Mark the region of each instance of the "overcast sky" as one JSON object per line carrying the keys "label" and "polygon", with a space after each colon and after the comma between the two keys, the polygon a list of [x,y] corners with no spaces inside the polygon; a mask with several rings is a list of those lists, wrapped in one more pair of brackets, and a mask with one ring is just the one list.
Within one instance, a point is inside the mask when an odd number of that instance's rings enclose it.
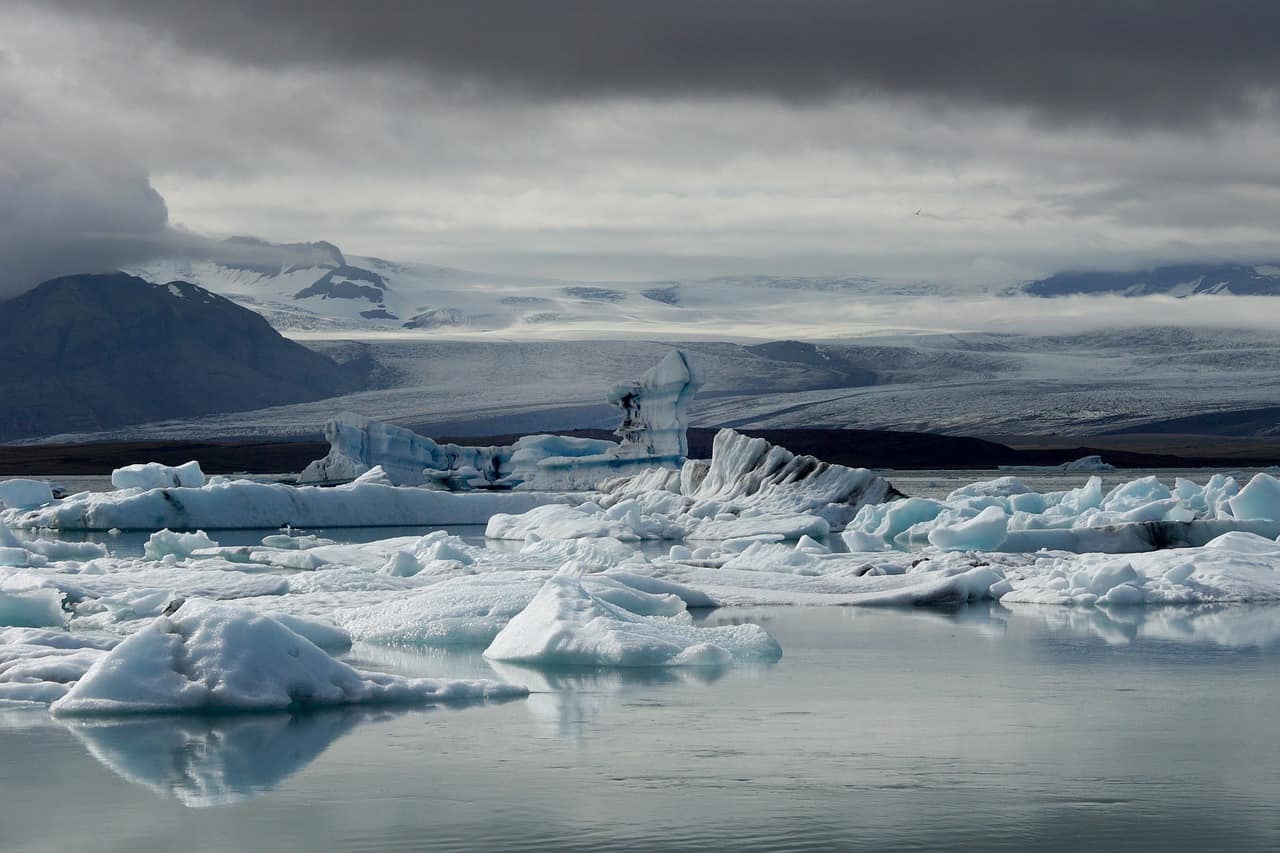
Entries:
{"label": "overcast sky", "polygon": [[454,3],[88,0],[2,0],[0,18],[0,290],[13,291],[53,274],[114,267],[159,253],[202,252],[202,235],[248,234],[279,241],[330,239],[352,254],[578,278],[675,278],[729,273],[864,274],[962,281],[1013,281],[1064,268],[1128,266],[1188,258],[1275,259],[1280,212],[1280,3],[1170,0],[1036,0],[821,2],[606,0]]}

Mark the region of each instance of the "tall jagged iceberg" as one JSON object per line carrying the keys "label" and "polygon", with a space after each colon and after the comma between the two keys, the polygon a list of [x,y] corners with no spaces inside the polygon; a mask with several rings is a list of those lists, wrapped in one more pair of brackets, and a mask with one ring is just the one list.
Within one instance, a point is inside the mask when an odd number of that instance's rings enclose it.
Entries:
{"label": "tall jagged iceberg", "polygon": [[702,383],[680,350],[672,350],[657,364],[636,381],[615,385],[607,395],[607,402],[622,408],[623,420],[615,432],[622,440],[615,455],[625,458],[647,457],[682,461],[688,454],[687,433],[687,407]]}
{"label": "tall jagged iceberg", "polygon": [[346,411],[325,424],[325,434],[331,448],[327,456],[309,464],[299,477],[299,483],[349,482],[380,465],[391,484],[461,490],[476,488],[592,488],[602,480],[656,466],[677,467],[687,456],[687,407],[702,382],[683,352],[674,349],[639,379],[612,387],[605,399],[622,410],[623,418],[616,432],[622,442],[550,435],[525,436],[512,445],[486,447],[443,444],[404,428],[373,420]]}

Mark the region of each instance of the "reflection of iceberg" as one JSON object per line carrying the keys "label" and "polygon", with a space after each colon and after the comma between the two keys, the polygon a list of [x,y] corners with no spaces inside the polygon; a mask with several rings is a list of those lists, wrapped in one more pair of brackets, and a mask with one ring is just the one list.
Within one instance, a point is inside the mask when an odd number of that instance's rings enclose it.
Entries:
{"label": "reflection of iceberg", "polygon": [[[729,671],[729,667],[635,668],[627,669],[576,667],[535,667],[489,660],[489,664],[500,679],[529,686],[531,692],[524,704],[548,735],[569,743],[581,744],[588,724],[594,722],[624,689],[635,686],[652,687],[709,684],[718,680]],[[646,701],[654,701],[650,693],[646,692]]]}
{"label": "reflection of iceberg", "polygon": [[173,797],[191,808],[219,805],[248,799],[270,790],[314,760],[335,741],[375,714],[357,709],[342,709],[297,715],[287,714],[206,717],[166,716],[107,722],[70,722],[66,724],[98,761],[126,780],[151,789],[159,795]]}
{"label": "reflection of iceberg", "polygon": [[1014,605],[1007,620],[1011,631],[1022,625],[1035,632],[1076,637],[1097,637],[1112,645],[1124,645],[1144,641],[1194,646],[1228,648],[1274,648],[1280,645],[1280,607],[1273,605],[1203,605],[1194,607],[1102,608],[1063,607],[1047,605]]}

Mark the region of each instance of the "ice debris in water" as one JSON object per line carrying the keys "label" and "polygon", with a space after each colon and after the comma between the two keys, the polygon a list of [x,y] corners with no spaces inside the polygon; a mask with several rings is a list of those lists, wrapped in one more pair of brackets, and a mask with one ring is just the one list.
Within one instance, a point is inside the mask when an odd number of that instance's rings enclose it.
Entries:
{"label": "ice debris in water", "polygon": [[361,671],[335,659],[300,634],[273,618],[246,609],[190,600],[171,614],[161,616],[102,656],[50,710],[61,715],[103,715],[173,711],[270,710],[369,703],[420,703],[461,701],[525,695],[525,688],[491,681],[420,679]]}
{"label": "ice debris in water", "polygon": [[641,616],[589,592],[582,583],[582,568],[570,562],[549,578],[526,608],[512,619],[485,651],[484,656],[502,661],[560,665],[624,666],[721,666],[743,660],[774,661],[782,655],[781,647],[763,628],[750,624],[716,627],[698,627],[689,623],[687,613],[671,617]]}

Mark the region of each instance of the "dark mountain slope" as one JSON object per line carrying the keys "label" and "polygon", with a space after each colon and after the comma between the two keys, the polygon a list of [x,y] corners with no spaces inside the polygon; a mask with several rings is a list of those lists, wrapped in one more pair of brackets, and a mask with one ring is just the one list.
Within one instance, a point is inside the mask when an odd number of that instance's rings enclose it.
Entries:
{"label": "dark mountain slope", "polygon": [[160,286],[122,273],[72,276],[52,280],[0,305],[0,440],[76,431],[91,431],[160,419],[257,408],[319,399],[352,390],[361,383],[354,371],[281,336],[261,316],[197,286],[180,281]]}

